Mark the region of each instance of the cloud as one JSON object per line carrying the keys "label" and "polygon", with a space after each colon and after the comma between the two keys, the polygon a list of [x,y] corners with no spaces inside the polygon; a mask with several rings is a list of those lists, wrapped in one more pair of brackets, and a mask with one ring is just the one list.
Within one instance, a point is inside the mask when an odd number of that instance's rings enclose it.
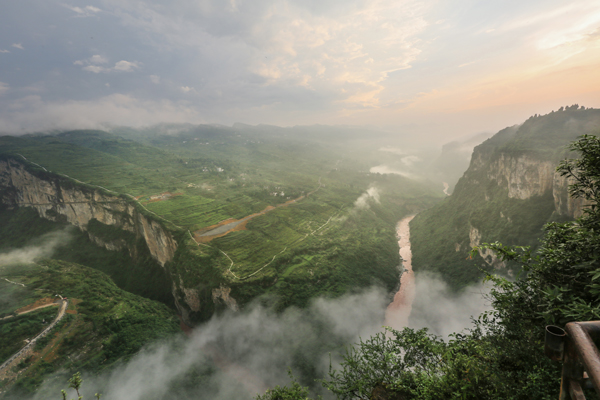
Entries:
{"label": "cloud", "polygon": [[404,0],[401,5],[391,0],[368,0],[359,6],[355,1],[344,7],[334,1],[328,5],[337,12],[317,13],[303,2],[264,0],[250,3],[246,2],[195,3],[177,0],[172,7],[164,7],[157,1],[144,2],[124,1],[119,3],[119,16],[125,25],[160,39],[153,42],[161,48],[178,49],[192,49],[200,60],[212,60],[219,70],[213,78],[219,79],[222,72],[263,83],[260,87],[296,88],[324,92],[335,99],[339,108],[379,107],[378,97],[383,89],[382,83],[390,72],[408,69],[420,53],[417,36],[429,25],[423,16],[432,2]]}
{"label": "cloud", "polygon": [[71,240],[71,236],[68,227],[67,229],[46,234],[36,240],[37,244],[33,244],[22,248],[7,251],[7,252],[0,253],[0,267],[22,264],[29,264],[44,258],[50,258],[58,247],[66,245]]}
{"label": "cloud", "polygon": [[21,43],[13,43],[11,46],[15,48],[19,48],[18,49],[24,50],[24,48]]}
{"label": "cloud", "polygon": [[402,176],[408,178],[414,178],[414,175],[410,173],[405,171],[401,171],[393,168],[388,167],[384,165],[379,165],[381,166],[375,166],[369,169],[371,173],[390,174],[394,174]]}
{"label": "cloud", "polygon": [[[295,367],[294,372],[298,378],[306,381],[319,391],[321,385],[313,382],[314,376],[304,374],[312,369],[315,375],[324,376],[329,368],[330,356],[335,367],[340,361],[340,349],[342,345],[357,342],[359,337],[365,338],[381,330],[389,297],[384,291],[378,288],[371,288],[354,294],[346,295],[336,299],[316,299],[305,309],[289,308],[282,312],[276,312],[257,304],[251,304],[243,311],[236,313],[230,312],[215,316],[211,320],[195,329],[189,339],[179,336],[162,343],[156,343],[143,349],[130,360],[109,373],[89,375],[82,371],[84,380],[83,393],[84,398],[94,398],[93,393],[100,392],[104,397],[116,400],[166,399],[225,400],[234,399],[247,400],[273,386],[288,383],[287,367]],[[59,387],[55,388],[49,379],[32,400],[46,399],[46,393],[60,393]],[[192,376],[198,379],[183,386],[182,380]]]}
{"label": "cloud", "polygon": [[156,75],[150,75],[149,77],[152,83],[156,84],[160,84],[160,77]]}
{"label": "cloud", "polygon": [[9,88],[9,85],[3,82],[0,82],[0,96],[1,96],[7,92],[8,92]]}
{"label": "cloud", "polygon": [[94,55],[86,59],[76,61],[72,64],[81,66],[86,65],[91,65],[104,64],[108,62],[108,60],[106,57],[99,55]]}
{"label": "cloud", "polygon": [[413,166],[416,163],[422,161],[422,159],[417,156],[408,156],[401,158],[401,162],[405,165],[409,167]]}
{"label": "cloud", "polygon": [[[83,398],[92,398],[94,393],[101,392],[107,398],[118,400],[164,399],[201,400],[250,399],[258,393],[263,393],[266,388],[289,383],[287,368],[292,367],[297,379],[312,387],[318,395],[325,391],[313,378],[326,376],[330,364],[335,368],[339,367],[344,345],[355,343],[383,330],[385,312],[390,300],[389,294],[375,287],[335,299],[323,298],[314,299],[306,309],[289,308],[280,313],[255,303],[236,313],[228,312],[217,316],[195,329],[189,338],[177,337],[161,343],[156,343],[143,349],[130,360],[109,373],[84,375]],[[446,336],[450,329],[461,331],[470,325],[470,313],[487,309],[478,288],[470,288],[461,295],[452,295],[443,283],[431,277],[417,277],[417,297],[409,323],[411,327],[429,327],[437,334]],[[39,400],[49,393],[59,393],[59,387],[53,388],[49,379],[32,400]],[[188,377],[196,377],[195,383],[182,384]]]}
{"label": "cloud", "polygon": [[180,123],[206,123],[197,110],[186,103],[175,102],[167,100],[155,101],[140,99],[129,95],[119,94],[115,94],[92,100],[46,101],[37,95],[28,96],[11,101],[10,107],[0,109],[0,132],[9,133],[18,133],[36,131],[45,131],[55,129],[97,129],[108,128],[107,120],[112,125],[125,125],[137,127],[146,126],[165,122]]}
{"label": "cloud", "polygon": [[466,328],[471,326],[471,316],[477,317],[482,313],[491,309],[491,305],[485,301],[490,291],[490,286],[479,284],[469,286],[459,293],[453,293],[442,279],[433,274],[427,273],[417,273],[415,277],[415,299],[409,319],[409,326],[415,328],[428,327],[434,334],[445,337],[454,332],[459,332]]}
{"label": "cloud", "polygon": [[84,69],[82,70],[95,73],[108,72],[110,71],[110,69],[100,66],[93,65],[89,65],[82,68]]}
{"label": "cloud", "polygon": [[367,189],[367,191],[360,195],[357,199],[354,204],[354,211],[361,210],[366,210],[370,208],[370,203],[375,203],[380,204],[380,196],[379,192],[377,188],[372,186]]}
{"label": "cloud", "polygon": [[378,149],[380,150],[379,151],[392,153],[395,154],[403,156],[407,154],[408,153],[400,148],[392,147],[382,147]]}
{"label": "cloud", "polygon": [[139,68],[139,66],[137,62],[130,62],[128,61],[122,60],[118,62],[117,62],[113,68],[113,70],[118,71],[127,72],[131,72],[134,70]]}
{"label": "cloud", "polygon": [[77,17],[87,17],[92,16],[96,14],[102,10],[94,6],[86,6],[84,7],[72,6],[65,4],[63,4],[63,6],[69,9],[77,14]]}
{"label": "cloud", "polygon": [[122,60],[118,62],[112,67],[105,67],[97,64],[104,64],[108,63],[108,59],[103,56],[99,55],[94,55],[88,59],[78,60],[73,63],[76,65],[83,66],[82,70],[95,73],[125,72],[132,72],[140,66],[138,62],[133,62]]}
{"label": "cloud", "polygon": [[0,49],[0,53],[10,53],[10,51],[8,50]]}

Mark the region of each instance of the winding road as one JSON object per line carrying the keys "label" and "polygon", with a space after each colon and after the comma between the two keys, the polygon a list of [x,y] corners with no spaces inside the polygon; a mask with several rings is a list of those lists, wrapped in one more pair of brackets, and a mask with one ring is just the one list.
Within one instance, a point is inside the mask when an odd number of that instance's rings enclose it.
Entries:
{"label": "winding road", "polygon": [[64,317],[68,304],[68,300],[62,299],[62,304],[60,308],[57,316],[55,320],[49,325],[39,334],[33,339],[28,343],[20,350],[12,356],[0,366],[0,374],[6,369],[15,363],[31,349],[35,344],[37,340],[47,335],[56,325]]}

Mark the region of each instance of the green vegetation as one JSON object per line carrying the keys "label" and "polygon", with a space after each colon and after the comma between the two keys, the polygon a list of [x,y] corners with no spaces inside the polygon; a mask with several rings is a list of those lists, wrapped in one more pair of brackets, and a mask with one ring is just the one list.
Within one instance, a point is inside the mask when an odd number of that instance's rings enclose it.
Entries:
{"label": "green vegetation", "polygon": [[[174,260],[163,269],[151,258],[144,242],[135,235],[92,219],[84,229],[103,241],[125,244],[121,250],[109,252],[84,244],[85,234],[76,233],[74,241],[56,257],[96,268],[109,274],[121,288],[170,304],[172,287],[175,282],[178,304],[187,309],[190,290],[200,299],[200,310],[189,310],[189,320],[196,322],[209,318],[223,304],[214,304],[212,291],[223,286],[231,288],[231,295],[241,306],[257,296],[276,302],[279,309],[292,305],[303,306],[314,296],[337,296],[351,289],[377,283],[391,291],[397,284],[399,259],[394,228],[400,218],[430,206],[442,198],[438,190],[397,175],[370,174],[369,170],[377,160],[373,155],[379,145],[374,140],[373,149],[366,149],[362,141],[352,146],[345,137],[323,138],[308,132],[302,137],[289,135],[285,129],[267,127],[160,126],[145,130],[115,129],[111,133],[100,131],[73,131],[56,134],[0,138],[0,159],[29,160],[27,168],[42,179],[55,180],[61,173],[60,184],[80,186],[91,190],[96,185],[119,194],[122,201],[134,203],[136,211],[162,223],[177,239],[178,249]],[[229,219],[241,219],[265,211],[247,222],[244,228],[199,244],[195,240],[211,226]],[[60,221],[58,210],[47,211],[49,217]],[[354,203],[362,196],[367,196],[359,208]],[[377,194],[370,197],[365,193],[369,188]]]}
{"label": "green vegetation", "polygon": [[[133,260],[127,247],[117,251],[109,251],[91,242],[87,233],[74,228],[63,222],[54,222],[41,218],[36,211],[30,208],[11,209],[0,206],[0,254],[18,248],[29,246],[42,246],[53,233],[65,232],[52,257],[57,259],[85,265],[109,274],[119,287],[137,294],[172,305],[171,289],[167,272],[152,258],[144,241],[140,238],[136,238],[129,232],[102,224],[93,218],[87,228],[89,232],[106,240],[122,240],[135,250],[136,256]],[[0,293],[0,303],[6,299],[16,299],[15,295]],[[18,287],[7,286],[14,291],[19,291]],[[0,288],[5,284],[0,280]]]}
{"label": "green vegetation", "polygon": [[[520,126],[505,129],[475,148],[470,168],[459,181],[452,195],[439,204],[417,215],[411,223],[411,241],[413,256],[413,267],[415,271],[432,271],[440,274],[453,289],[458,290],[481,279],[486,273],[498,267],[500,260],[493,260],[491,256],[469,259],[468,254],[472,246],[477,243],[499,241],[508,245],[517,244],[536,247],[544,225],[551,221],[564,221],[572,218],[555,212],[555,201],[552,190],[524,199],[510,197],[506,175],[511,174],[522,178],[520,189],[535,192],[539,181],[525,182],[527,170],[515,170],[514,157],[526,156],[531,165],[524,163],[522,168],[535,170],[537,164],[548,163],[555,165],[568,154],[565,146],[579,135],[600,129],[600,110],[572,107],[545,115],[532,117]],[[508,262],[506,270],[517,272],[518,267]]]}
{"label": "green vegetation", "polygon": [[[391,335],[380,333],[348,350],[340,371],[332,370],[323,384],[340,399],[372,399],[376,396],[393,399],[554,399],[560,391],[561,364],[551,362],[544,354],[544,329],[547,324],[562,325],[570,321],[584,321],[600,318],[600,292],[598,255],[600,251],[600,211],[597,207],[600,196],[600,138],[585,135],[569,149],[580,152],[581,159],[564,161],[558,168],[560,174],[575,177],[578,184],[570,188],[571,195],[583,196],[594,205],[577,221],[560,223],[554,222],[547,225],[538,250],[534,255],[527,246],[507,247],[497,242],[483,245],[473,250],[472,255],[484,250],[492,250],[504,260],[518,264],[523,272],[513,281],[490,275],[486,276],[494,285],[489,298],[493,309],[479,317],[475,322],[475,328],[466,332],[454,334],[447,343],[424,330],[416,331],[407,328],[402,331],[390,330]],[[276,396],[269,393],[259,398],[269,400],[284,398],[306,399],[306,393],[293,388],[279,388]]]}
{"label": "green vegetation", "polygon": [[[26,290],[44,297],[50,297],[57,293],[69,298],[71,314],[67,314],[58,326],[37,345],[35,356],[22,366],[27,368],[10,388],[15,393],[32,393],[51,373],[59,373],[53,379],[63,379],[64,375],[79,369],[95,372],[111,367],[120,361],[126,360],[136,353],[147,343],[169,337],[179,332],[179,320],[173,311],[162,304],[121,290],[102,272],[75,264],[56,260],[48,260],[24,270],[20,267],[3,267],[0,271],[1,277],[24,283]],[[3,338],[6,338],[4,328],[11,329],[10,334],[16,341],[18,335],[24,336],[27,327],[40,329],[40,317],[56,316],[56,306],[36,311],[0,322]],[[14,354],[15,341],[4,339],[0,345],[0,355]]]}
{"label": "green vegetation", "polygon": [[2,338],[3,345],[0,349],[0,364],[7,360],[11,356],[25,346],[25,340],[34,338],[38,334],[56,317],[58,308],[54,306],[33,311],[25,314],[3,319],[0,320],[0,334]]}

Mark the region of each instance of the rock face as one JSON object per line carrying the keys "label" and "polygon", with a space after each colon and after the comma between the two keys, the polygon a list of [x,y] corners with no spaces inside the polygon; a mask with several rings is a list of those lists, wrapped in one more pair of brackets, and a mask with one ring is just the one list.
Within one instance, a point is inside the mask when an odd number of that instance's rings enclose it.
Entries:
{"label": "rock face", "polygon": [[219,287],[212,290],[212,298],[214,303],[216,304],[220,302],[226,305],[230,310],[237,311],[239,310],[238,305],[235,299],[230,296],[231,288],[221,285],[220,289]]}
{"label": "rock face", "polygon": [[[203,296],[202,287],[206,291],[207,282],[200,285],[196,282],[192,288],[186,288],[187,283],[179,274],[174,259],[178,244],[171,232],[160,223],[140,213],[133,200],[101,188],[92,186],[39,169],[32,169],[20,160],[12,158],[0,159],[0,203],[10,207],[30,207],[36,210],[41,217],[49,220],[69,223],[84,231],[95,244],[108,250],[115,251],[127,249],[132,258],[136,257],[137,248],[131,242],[121,238],[107,239],[94,233],[90,221],[96,221],[104,225],[122,230],[145,242],[150,254],[162,268],[167,271],[172,280],[169,284],[175,304],[186,323],[192,325],[198,318],[193,314],[203,310],[203,318],[208,318],[207,311],[221,304],[237,312],[238,305],[235,299],[230,296],[231,289],[214,283],[207,290],[212,292],[212,305],[210,295]],[[195,280],[203,279],[196,276]]]}
{"label": "rock face", "polygon": [[[530,154],[513,155],[501,153],[494,156],[484,149],[475,149],[470,167],[465,176],[472,175],[477,172],[483,171],[488,181],[493,181],[499,186],[506,189],[508,198],[524,200],[537,196],[543,196],[551,192],[554,199],[554,210],[559,215],[574,218],[581,216],[587,203],[582,199],[571,198],[568,194],[568,186],[574,183],[556,172],[557,162],[541,159],[537,156]],[[486,183],[473,178],[471,183],[475,184]]]}
{"label": "rock face", "polygon": [[480,268],[489,270],[506,266],[490,251],[479,252],[482,258],[470,259],[467,254],[474,246],[498,241],[505,245],[538,246],[543,227],[548,221],[572,219],[581,216],[588,205],[583,199],[568,197],[569,180],[556,172],[557,164],[566,157],[575,158],[576,154],[568,154],[567,145],[583,134],[596,134],[600,129],[600,110],[572,107],[542,116],[533,116],[521,125],[504,129],[474,149],[469,167],[458,182],[452,195],[435,207],[418,214],[411,224],[411,237],[413,253],[413,264],[415,271],[428,270],[439,272],[454,288],[459,288],[470,282],[477,281],[481,275]]}
{"label": "rock face", "polygon": [[[90,220],[95,219],[105,225],[114,226],[139,236],[143,237],[153,258],[163,267],[172,260],[177,248],[177,243],[171,234],[159,223],[150,219],[139,213],[132,202],[120,196],[107,194],[104,190],[75,184],[64,178],[46,173],[38,175],[28,171],[24,164],[14,159],[0,160],[0,202],[11,207],[30,207],[35,209],[41,217],[55,221],[67,222],[85,231]],[[126,244],[124,240],[107,241],[88,233],[95,243],[110,250],[121,250]]]}
{"label": "rock face", "polygon": [[36,210],[42,218],[71,224],[86,232],[90,239],[97,245],[111,251],[127,249],[132,258],[137,255],[135,245],[122,238],[107,239],[96,234],[90,227],[90,221],[95,220],[104,225],[122,230],[145,242],[150,254],[163,269],[168,269],[167,276],[171,276],[171,291],[175,304],[186,323],[190,325],[197,319],[194,314],[218,304],[222,304],[235,311],[239,309],[235,299],[230,296],[231,288],[221,287],[212,289],[212,305],[202,304],[211,301],[210,297],[202,296],[197,284],[192,288],[187,288],[185,280],[178,274],[174,259],[178,244],[172,234],[160,223],[139,212],[137,207],[131,199],[94,187],[45,171],[31,169],[22,161],[12,158],[0,159],[0,203],[10,207],[30,207]]}

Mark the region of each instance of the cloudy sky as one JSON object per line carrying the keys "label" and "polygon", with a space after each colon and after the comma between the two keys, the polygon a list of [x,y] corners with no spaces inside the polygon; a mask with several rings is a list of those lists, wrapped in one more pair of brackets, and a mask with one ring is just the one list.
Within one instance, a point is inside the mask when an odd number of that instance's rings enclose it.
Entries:
{"label": "cloudy sky", "polygon": [[0,4],[0,132],[16,133],[59,128],[96,127],[104,123],[139,126],[165,122],[274,124],[284,126],[319,123],[379,126],[386,129],[449,137],[496,130],[520,122],[535,113],[545,113],[571,103],[600,108],[600,1],[596,0],[257,0],[19,0]]}

